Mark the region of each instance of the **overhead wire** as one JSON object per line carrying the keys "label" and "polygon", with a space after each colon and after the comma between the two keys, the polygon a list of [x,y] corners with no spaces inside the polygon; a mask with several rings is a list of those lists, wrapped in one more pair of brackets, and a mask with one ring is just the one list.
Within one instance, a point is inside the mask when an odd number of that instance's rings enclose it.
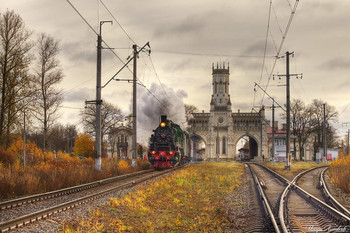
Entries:
{"label": "overhead wire", "polygon": [[117,23],[119,26],[129,39],[130,40],[135,44],[137,44],[126,31],[116,18],[114,16],[112,13],[105,4],[102,0],[100,0],[100,1],[104,7],[107,11]]}
{"label": "overhead wire", "polygon": [[[83,20],[89,27],[97,36],[99,35],[97,32],[89,23],[78,10],[70,1],[71,0],[66,0],[75,11]],[[132,41],[136,44],[135,42],[129,35],[109,10],[107,6],[104,4],[102,0],[100,0],[102,4],[111,15],[117,22],[118,24],[126,34],[129,38]],[[107,43],[107,42],[102,39],[102,41],[106,46],[118,59],[121,63],[125,64],[125,63],[113,50]],[[165,107],[166,107],[143,83],[138,79],[137,79],[148,92],[162,105]],[[131,70],[127,65],[126,68],[132,73],[133,73]]]}
{"label": "overhead wire", "polygon": [[160,79],[156,70],[152,59],[150,55],[149,58],[151,62],[151,64],[153,68],[153,70],[158,80],[163,91],[166,95],[167,96],[169,97],[166,91],[165,90],[163,85]]}
{"label": "overhead wire", "polygon": [[[268,14],[268,19],[266,33],[264,49],[264,54],[262,64],[261,71],[260,75],[259,84],[260,85],[262,79],[263,73],[265,67],[265,63],[267,47],[268,37],[270,29],[270,20],[271,12],[272,0],[270,0],[270,2]],[[255,102],[256,92],[254,92],[254,96],[253,105],[255,105]]]}
{"label": "overhead wire", "polygon": [[[264,57],[260,55],[243,55],[225,54],[207,53],[200,53],[188,52],[180,51],[162,50],[156,50],[151,52],[155,53],[159,53],[174,54],[184,55],[197,56],[215,57],[228,57],[245,58],[260,58]],[[275,56],[271,56],[269,57],[273,57]]]}
{"label": "overhead wire", "polygon": [[71,6],[75,11],[83,20],[90,28],[97,36],[98,34],[95,30],[82,15],[77,9],[70,1],[71,0],[66,0]]}
{"label": "overhead wire", "polygon": [[[279,59],[280,53],[285,41],[287,35],[291,24],[295,14],[299,1],[300,0],[296,0],[296,1],[293,8],[290,16],[285,30],[279,47],[276,55],[274,61],[270,74],[268,78],[268,80],[264,91],[266,92],[267,88],[268,88],[269,84],[270,81],[274,70],[278,59]],[[263,97],[261,101],[261,103],[263,102],[265,95],[265,93],[263,93]]]}
{"label": "overhead wire", "polygon": [[[101,3],[111,16],[117,23],[122,30],[128,38],[131,41],[135,44],[137,44],[131,37],[124,28],[119,22],[113,14],[102,0],[100,0]],[[143,87],[164,107],[167,107],[148,89],[138,77],[137,80],[142,86]],[[162,84],[160,81],[159,77],[156,72],[154,66],[153,62],[152,61],[150,55],[149,57],[151,61],[152,65],[152,66],[159,81],[164,92],[166,93]],[[133,73],[132,72],[128,66],[127,67],[131,73]],[[145,65],[147,66],[146,62],[144,60]]]}
{"label": "overhead wire", "polygon": [[274,6],[273,8],[273,4],[272,6],[273,11],[276,21],[276,22],[278,26],[278,28],[282,36],[283,36],[283,32],[280,24],[278,19]]}

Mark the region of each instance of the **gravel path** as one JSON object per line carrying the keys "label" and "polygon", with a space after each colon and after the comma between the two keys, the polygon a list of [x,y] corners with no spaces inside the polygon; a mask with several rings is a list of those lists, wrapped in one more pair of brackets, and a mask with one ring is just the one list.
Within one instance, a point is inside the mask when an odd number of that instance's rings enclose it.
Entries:
{"label": "gravel path", "polygon": [[254,182],[251,176],[248,168],[245,168],[245,172],[242,179],[242,185],[224,199],[224,201],[226,208],[226,216],[230,223],[230,225],[226,226],[227,232],[232,232],[236,233],[254,231],[253,228],[260,228],[263,223],[263,219],[258,201],[257,200],[257,195],[255,187]]}

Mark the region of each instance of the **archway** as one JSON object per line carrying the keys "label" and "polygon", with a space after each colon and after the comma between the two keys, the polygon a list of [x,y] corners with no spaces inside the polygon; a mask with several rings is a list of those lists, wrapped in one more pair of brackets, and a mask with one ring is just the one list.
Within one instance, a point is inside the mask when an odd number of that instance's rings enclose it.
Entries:
{"label": "archway", "polygon": [[258,145],[257,141],[254,137],[247,135],[243,135],[245,136],[241,136],[236,143],[236,154],[239,160],[249,160],[254,159],[255,156],[258,156]]}
{"label": "archway", "polygon": [[204,139],[200,136],[196,134],[195,134],[191,136],[190,137],[190,138],[192,142],[192,161],[200,161],[204,160],[205,156],[206,143],[205,143]]}

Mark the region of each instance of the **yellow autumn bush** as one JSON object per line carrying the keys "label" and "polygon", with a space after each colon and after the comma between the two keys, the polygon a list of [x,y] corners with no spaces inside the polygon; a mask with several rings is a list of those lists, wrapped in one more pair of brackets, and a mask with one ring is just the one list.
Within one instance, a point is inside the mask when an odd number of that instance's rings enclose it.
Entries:
{"label": "yellow autumn bush", "polygon": [[339,158],[331,163],[329,170],[329,173],[331,180],[332,183],[336,186],[340,188],[344,191],[348,193],[350,193],[350,178],[349,180],[350,174],[350,156],[345,157],[341,154]]}
{"label": "yellow autumn bush", "polygon": [[119,160],[119,161],[117,165],[118,168],[121,169],[128,169],[129,167],[129,165],[127,161],[123,159]]}
{"label": "yellow autumn bush", "polygon": [[23,142],[20,137],[12,143],[6,151],[0,148],[0,156],[5,155],[9,157],[4,164],[0,159],[0,199],[37,193],[45,192],[90,182],[97,180],[150,168],[147,161],[139,161],[144,166],[130,167],[127,161],[122,160],[118,162],[112,159],[103,158],[102,163],[102,172],[95,171],[94,164],[94,159],[90,157],[86,158],[81,158],[64,153],[60,150],[57,154],[47,151],[43,154],[42,150],[37,147],[35,143],[28,141],[26,145],[27,156],[26,159],[26,167],[23,167],[23,162],[19,157],[23,152]]}

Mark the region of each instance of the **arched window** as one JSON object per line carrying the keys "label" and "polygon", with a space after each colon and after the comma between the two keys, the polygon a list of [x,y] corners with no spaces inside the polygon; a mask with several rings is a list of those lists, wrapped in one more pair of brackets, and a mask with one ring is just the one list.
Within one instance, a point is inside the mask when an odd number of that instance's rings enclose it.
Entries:
{"label": "arched window", "polygon": [[218,136],[216,139],[216,153],[217,155],[220,154],[220,139]]}
{"label": "arched window", "polygon": [[226,137],[224,136],[222,140],[222,154],[226,154]]}

